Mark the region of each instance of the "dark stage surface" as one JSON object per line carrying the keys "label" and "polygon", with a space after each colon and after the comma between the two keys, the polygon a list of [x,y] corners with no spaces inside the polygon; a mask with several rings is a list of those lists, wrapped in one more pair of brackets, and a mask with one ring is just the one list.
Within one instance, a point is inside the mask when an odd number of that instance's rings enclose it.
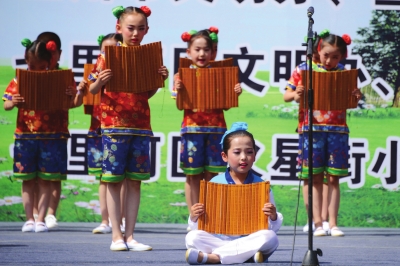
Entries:
{"label": "dark stage surface", "polygon": [[[186,226],[182,224],[138,224],[136,228],[135,239],[153,247],[153,251],[143,252],[113,252],[108,249],[111,242],[111,235],[94,235],[90,231],[99,224],[89,223],[59,223],[59,229],[48,233],[21,233],[22,223],[0,222],[0,265],[136,265],[188,265],[185,261],[185,249],[184,239],[186,232]],[[347,236],[343,237],[314,237],[314,249],[319,248],[323,250],[323,256],[318,258],[321,265],[400,265],[400,229],[372,228],[341,228]],[[278,235],[280,245],[278,249],[269,259],[268,265],[290,265],[293,241],[293,227],[282,227]],[[301,231],[302,227],[297,229],[297,233],[292,265],[300,265],[308,248],[308,242],[307,235]],[[254,265],[246,263],[240,265]]]}

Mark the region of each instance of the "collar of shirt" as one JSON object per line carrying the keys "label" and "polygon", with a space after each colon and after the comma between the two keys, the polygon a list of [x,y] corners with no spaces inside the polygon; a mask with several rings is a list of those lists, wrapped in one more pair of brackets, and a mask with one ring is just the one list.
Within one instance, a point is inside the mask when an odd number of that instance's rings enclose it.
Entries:
{"label": "collar of shirt", "polygon": [[[227,182],[227,184],[236,184],[232,178],[230,174],[230,168],[228,167],[225,173],[225,177]],[[250,184],[254,182],[254,176],[252,172],[253,171],[249,171],[244,183],[245,184]]]}

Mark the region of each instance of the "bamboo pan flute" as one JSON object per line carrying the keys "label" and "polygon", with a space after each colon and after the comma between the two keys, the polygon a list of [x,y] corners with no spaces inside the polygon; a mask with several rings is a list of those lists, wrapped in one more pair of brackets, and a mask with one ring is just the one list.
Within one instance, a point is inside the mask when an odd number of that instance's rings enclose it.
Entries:
{"label": "bamboo pan flute", "polygon": [[31,110],[52,110],[69,109],[70,107],[71,96],[67,95],[66,91],[69,86],[76,86],[73,83],[73,74],[71,69],[65,70],[37,71],[32,71],[20,69],[16,70],[18,92],[23,97],[25,101],[21,106],[26,109]]}
{"label": "bamboo pan flute", "polygon": [[93,112],[93,106],[98,105],[100,105],[101,101],[101,92],[98,93],[94,95],[89,92],[89,87],[91,83],[88,78],[92,71],[95,66],[95,64],[84,64],[84,71],[83,78],[87,83],[86,89],[83,98],[84,109],[84,113],[87,114],[91,115]]}
{"label": "bamboo pan flute", "polygon": [[269,201],[269,197],[270,185],[268,181],[258,183],[239,185],[231,185],[208,182],[201,180],[200,187],[199,202],[204,204],[205,209],[205,213],[198,218],[198,228],[213,234],[240,235],[247,235],[263,229],[268,229],[268,217],[263,213],[262,209],[265,203]]}
{"label": "bamboo pan flute", "polygon": [[[227,58],[227,59],[216,61],[211,61],[210,64],[211,67],[229,67],[233,66],[233,58]],[[180,58],[179,61],[179,67],[182,68],[189,68],[193,63],[191,59],[185,58]]]}
{"label": "bamboo pan flute", "polygon": [[105,46],[106,68],[112,70],[113,76],[107,85],[107,91],[112,92],[117,92],[140,93],[164,87],[164,78],[158,73],[158,69],[163,65],[161,41],[144,45],[124,47],[120,46]]}
{"label": "bamboo pan flute", "polygon": [[[314,71],[312,72],[313,78],[314,102],[313,106],[315,110],[345,110],[351,108],[356,108],[358,102],[356,98],[352,93],[353,90],[357,88],[357,84],[358,70],[356,69],[351,70],[328,72],[318,72]],[[305,87],[305,99],[308,99],[309,78],[308,70],[301,72],[303,83]],[[308,105],[304,106],[304,101],[300,101],[300,108],[308,109]]]}
{"label": "bamboo pan flute", "polygon": [[188,109],[225,109],[233,107],[238,107],[238,94],[234,92],[234,87],[239,81],[238,77],[239,73],[238,67],[217,67],[213,68],[199,68],[195,69],[187,68],[179,68],[179,76],[184,86],[177,94],[177,106],[179,110]]}

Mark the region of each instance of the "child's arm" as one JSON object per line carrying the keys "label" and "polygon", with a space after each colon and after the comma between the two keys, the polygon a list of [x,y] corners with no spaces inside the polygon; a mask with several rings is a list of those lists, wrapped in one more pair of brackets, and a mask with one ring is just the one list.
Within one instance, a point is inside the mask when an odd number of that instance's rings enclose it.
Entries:
{"label": "child's arm", "polygon": [[19,94],[15,94],[12,96],[12,100],[5,100],[3,106],[6,111],[12,110],[16,105],[17,107],[19,103],[23,103],[25,101],[23,97]]}
{"label": "child's arm", "polygon": [[304,86],[300,85],[299,84],[296,88],[296,90],[292,90],[287,88],[283,97],[285,102],[289,102],[293,101],[300,102],[301,97],[303,94],[304,90]]}
{"label": "child's arm", "polygon": [[273,203],[267,202],[269,203],[265,203],[263,208],[262,211],[263,211],[265,215],[269,216],[270,220],[272,221],[276,221],[277,217],[277,213],[276,208]]}
{"label": "child's arm", "polygon": [[74,99],[73,97],[72,108],[73,108],[81,106],[83,102],[83,97],[86,91],[88,86],[87,85],[87,81],[83,80],[79,83],[79,84],[77,88],[77,94],[76,92]]}
{"label": "child's arm", "polygon": [[204,212],[204,204],[200,203],[196,203],[191,207],[190,216],[190,220],[195,223],[196,223],[200,215],[202,215]]}
{"label": "child's arm", "polygon": [[89,90],[90,93],[95,94],[99,93],[100,89],[110,80],[112,76],[112,72],[111,69],[106,69],[102,71],[101,71],[98,76],[95,82],[90,85]]}

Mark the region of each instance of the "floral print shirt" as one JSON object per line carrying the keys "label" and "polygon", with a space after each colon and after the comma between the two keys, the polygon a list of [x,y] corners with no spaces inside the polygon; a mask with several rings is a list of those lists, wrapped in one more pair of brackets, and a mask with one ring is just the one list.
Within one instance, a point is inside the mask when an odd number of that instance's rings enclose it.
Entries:
{"label": "floral print shirt", "polygon": [[[200,109],[184,109],[184,116],[183,121],[181,127],[181,134],[190,133],[219,133],[223,134],[227,129],[223,109],[202,110]],[[173,99],[176,95],[176,92],[177,91],[173,90],[172,95]],[[191,65],[190,68],[198,68],[194,65]]]}
{"label": "floral print shirt", "polygon": [[[14,138],[19,139],[65,139],[70,137],[68,129],[68,110],[54,110],[50,111],[42,110],[30,110],[22,108],[18,108],[16,127],[14,134]],[[9,84],[3,96],[3,101],[9,100],[11,101],[13,95],[18,93],[17,88],[17,80],[14,78]]]}
{"label": "floral print shirt", "polygon": [[[346,111],[340,110],[313,110],[313,131],[317,131],[345,133],[349,133],[348,127],[346,123]],[[308,70],[309,68],[308,64],[305,62],[296,67],[291,76],[285,89],[294,91],[298,85],[302,82],[300,74],[302,70]],[[304,109],[300,109],[299,112],[298,134],[309,130],[309,116],[308,111]],[[327,72],[323,65],[318,63],[312,62],[312,70],[320,72]],[[328,71],[344,71],[344,66],[340,64],[338,66]]]}
{"label": "floral print shirt", "polygon": [[[114,135],[136,135],[151,136],[153,135],[150,123],[150,107],[148,101],[148,92],[138,93],[112,92],[107,92],[107,88],[105,88],[101,98],[100,110],[99,110],[101,125],[101,134]],[[100,54],[93,70],[89,77],[90,81],[95,82],[99,73],[106,67],[104,54]]]}

